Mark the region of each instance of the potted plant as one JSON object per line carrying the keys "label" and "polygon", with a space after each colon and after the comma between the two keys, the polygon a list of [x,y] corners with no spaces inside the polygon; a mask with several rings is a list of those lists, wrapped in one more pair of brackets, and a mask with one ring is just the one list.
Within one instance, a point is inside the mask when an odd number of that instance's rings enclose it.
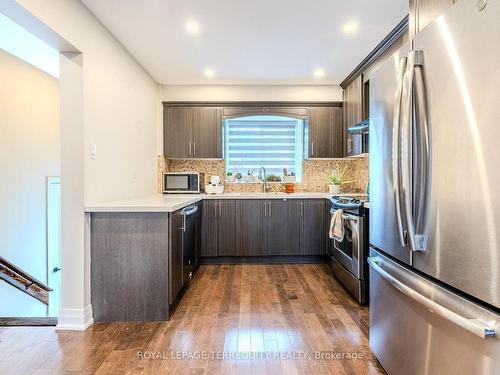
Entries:
{"label": "potted plant", "polygon": [[254,179],[253,174],[253,170],[248,170],[246,174],[244,176],[244,181],[248,183],[253,182]]}
{"label": "potted plant", "polygon": [[234,177],[233,172],[229,171],[226,174],[226,182],[229,183],[233,183],[234,181]]}
{"label": "potted plant", "polygon": [[348,181],[345,179],[347,172],[347,167],[341,168],[339,164],[338,163],[336,167],[328,177],[329,186],[329,193],[333,194],[337,194],[340,193],[340,187],[343,183],[344,184],[352,182],[353,181]]}
{"label": "potted plant", "polygon": [[241,182],[242,178],[242,174],[238,172],[236,175],[236,180],[239,182]]}

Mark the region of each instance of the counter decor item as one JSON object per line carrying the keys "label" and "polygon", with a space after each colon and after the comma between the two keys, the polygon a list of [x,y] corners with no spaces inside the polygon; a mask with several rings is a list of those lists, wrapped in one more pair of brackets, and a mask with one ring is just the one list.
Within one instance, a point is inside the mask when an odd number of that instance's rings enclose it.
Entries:
{"label": "counter decor item", "polygon": [[235,175],[234,177],[233,172],[229,171],[226,174],[226,181],[227,183],[231,183],[235,182]]}
{"label": "counter decor item", "polygon": [[205,186],[205,192],[208,194],[221,194],[224,192],[224,188],[225,187],[220,184],[221,180],[221,177],[215,175],[210,177],[210,184],[206,185]]}
{"label": "counter decor item", "polygon": [[288,194],[291,194],[295,192],[295,184],[293,183],[285,183],[284,186],[284,192]]}
{"label": "counter decor item", "polygon": [[249,170],[246,172],[248,173],[243,176],[244,182],[251,183],[249,182],[254,182],[255,179],[253,173],[255,171],[251,170]]}
{"label": "counter decor item", "polygon": [[334,194],[339,194],[340,192],[341,185],[353,182],[351,181],[346,180],[347,168],[348,167],[341,168],[339,164],[338,163],[336,167],[328,177],[328,181],[329,183],[328,187],[329,193]]}

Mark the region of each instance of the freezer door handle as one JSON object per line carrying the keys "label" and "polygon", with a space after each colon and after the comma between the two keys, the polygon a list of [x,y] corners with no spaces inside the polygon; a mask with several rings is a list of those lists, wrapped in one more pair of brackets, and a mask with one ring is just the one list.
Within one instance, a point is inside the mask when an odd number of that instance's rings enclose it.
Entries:
{"label": "freezer door handle", "polygon": [[396,94],[394,109],[393,120],[392,156],[393,188],[393,192],[394,198],[398,232],[401,245],[406,248],[406,242],[403,225],[401,206],[401,173],[400,169],[401,161],[401,145],[400,141],[401,125],[401,106],[404,78],[404,74],[406,69],[407,59],[406,57],[401,57],[399,64]]}
{"label": "freezer door handle", "polygon": [[484,339],[488,338],[492,338],[496,336],[496,325],[490,325],[478,319],[465,317],[452,311],[419,293],[402,282],[387,272],[382,267],[383,260],[379,257],[368,257],[368,262],[372,269],[395,288],[413,300],[424,306],[430,311],[464,329]]}

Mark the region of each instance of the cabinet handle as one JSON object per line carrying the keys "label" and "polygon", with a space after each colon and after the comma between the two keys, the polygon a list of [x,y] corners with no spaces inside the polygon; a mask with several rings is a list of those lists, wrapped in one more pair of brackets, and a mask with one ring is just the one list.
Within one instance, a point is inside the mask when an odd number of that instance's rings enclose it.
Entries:
{"label": "cabinet handle", "polygon": [[271,202],[267,203],[269,204],[269,216],[272,216]]}
{"label": "cabinet handle", "polygon": [[195,157],[196,153],[196,143],[197,142],[193,141],[193,154]]}
{"label": "cabinet handle", "polygon": [[267,202],[264,202],[264,212],[265,210],[264,214],[266,218],[267,216]]}
{"label": "cabinet handle", "polygon": [[222,217],[222,202],[219,202],[219,211],[220,215],[218,216]]}
{"label": "cabinet handle", "polygon": [[311,156],[314,156],[314,141],[311,141]]}
{"label": "cabinet handle", "polygon": [[192,142],[189,142],[189,156],[191,156],[192,152]]}
{"label": "cabinet handle", "polygon": [[303,202],[299,202],[301,203],[301,209],[300,216],[303,217],[304,215],[304,209]]}

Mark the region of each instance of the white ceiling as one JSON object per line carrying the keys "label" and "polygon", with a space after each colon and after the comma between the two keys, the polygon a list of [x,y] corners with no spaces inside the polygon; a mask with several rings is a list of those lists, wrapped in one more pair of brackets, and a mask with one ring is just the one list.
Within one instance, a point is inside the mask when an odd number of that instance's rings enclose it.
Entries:
{"label": "white ceiling", "polygon": [[[165,84],[339,84],[353,69],[408,13],[408,0],[185,0],[81,0],[158,82]],[[358,32],[352,35],[342,33],[342,27],[348,22],[357,22],[359,26]],[[185,26],[189,20],[196,21],[200,29],[197,35],[187,33]],[[315,78],[312,73],[317,69],[324,69],[325,77]],[[213,78],[204,77],[205,69],[212,69],[215,73]]]}

